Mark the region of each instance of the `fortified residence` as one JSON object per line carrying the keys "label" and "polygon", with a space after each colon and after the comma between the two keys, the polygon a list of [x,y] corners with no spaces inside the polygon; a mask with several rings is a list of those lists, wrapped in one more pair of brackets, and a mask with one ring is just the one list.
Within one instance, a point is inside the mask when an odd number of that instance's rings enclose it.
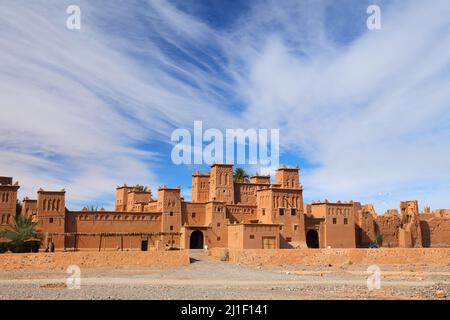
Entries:
{"label": "fortified residence", "polygon": [[[294,168],[280,167],[275,174],[275,182],[270,182],[270,176],[253,175],[248,182],[236,182],[233,178],[233,166],[226,164],[213,164],[209,173],[192,173],[192,201],[186,201],[181,197],[179,188],[159,187],[155,198],[151,192],[136,186],[119,186],[116,190],[115,211],[84,209],[80,211],[69,211],[65,205],[65,190],[53,191],[38,189],[36,199],[23,198],[22,214],[29,217],[38,223],[38,229],[46,235],[42,250],[50,246],[58,250],[76,251],[81,250],[121,250],[176,249],[224,247],[240,249],[311,248],[345,248],[366,247],[375,242],[378,234],[384,235],[383,247],[450,247],[450,210],[431,210],[427,208],[420,214],[417,201],[404,201],[400,203],[400,210],[389,210],[383,215],[377,215],[373,206],[351,201],[333,203],[326,200],[303,204],[303,187],[300,182],[298,166]],[[18,183],[7,177],[0,177],[0,228],[5,228],[13,222],[16,210]]]}

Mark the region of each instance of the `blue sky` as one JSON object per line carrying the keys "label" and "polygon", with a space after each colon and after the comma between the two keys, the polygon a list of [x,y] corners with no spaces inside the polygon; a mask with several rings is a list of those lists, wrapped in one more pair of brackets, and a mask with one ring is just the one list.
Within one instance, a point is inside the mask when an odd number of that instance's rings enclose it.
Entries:
{"label": "blue sky", "polygon": [[[202,120],[206,128],[280,128],[281,163],[300,166],[305,199],[356,200],[374,204],[379,214],[388,208],[397,208],[400,200],[418,199],[422,207],[450,208],[450,22],[450,2],[444,0],[424,1],[305,1],[126,1],[36,1],[1,1],[0,6],[0,175],[13,176],[21,183],[20,195],[34,197],[38,188],[67,190],[68,207],[74,210],[90,204],[112,208],[116,186],[124,183],[149,185],[154,192],[158,185],[182,186],[184,196],[189,199],[192,170],[207,171],[208,166],[174,165],[171,160],[171,132],[177,128],[192,129],[194,120]],[[366,8],[373,3],[381,7],[382,30],[371,31],[366,28]],[[73,3],[81,8],[82,30],[68,30],[66,7]],[[261,169],[256,166],[244,166],[250,173]]]}

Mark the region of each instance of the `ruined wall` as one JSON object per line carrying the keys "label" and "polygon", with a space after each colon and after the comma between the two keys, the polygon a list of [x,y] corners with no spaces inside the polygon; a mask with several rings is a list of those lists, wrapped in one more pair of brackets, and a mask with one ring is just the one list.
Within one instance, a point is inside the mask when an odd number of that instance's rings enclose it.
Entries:
{"label": "ruined wall", "polygon": [[399,247],[409,248],[412,247],[422,247],[422,237],[420,223],[418,203],[416,199],[412,201],[403,201],[400,203],[401,217],[401,223],[399,233]]}
{"label": "ruined wall", "polygon": [[366,247],[372,243],[376,242],[376,218],[377,216],[373,205],[368,205],[360,206],[357,202],[354,206],[355,214],[356,231],[357,247]]}
{"label": "ruined wall", "polygon": [[381,216],[377,216],[375,221],[376,223],[376,233],[380,233],[384,236],[383,245],[385,247],[397,247],[398,245],[399,230],[401,222],[400,217],[397,210],[388,210],[385,214]]}
{"label": "ruined wall", "polygon": [[450,247],[450,218],[432,217],[430,219],[420,220],[420,224],[422,235],[422,245],[425,247]]}

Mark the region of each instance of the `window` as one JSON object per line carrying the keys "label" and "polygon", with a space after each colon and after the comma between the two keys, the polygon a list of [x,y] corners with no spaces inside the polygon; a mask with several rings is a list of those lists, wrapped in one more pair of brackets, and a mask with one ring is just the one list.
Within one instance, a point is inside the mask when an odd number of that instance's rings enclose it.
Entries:
{"label": "window", "polygon": [[173,226],[170,226],[170,230],[173,231]]}
{"label": "window", "polygon": [[286,237],[286,242],[292,242],[292,238],[290,237]]}
{"label": "window", "polygon": [[279,214],[280,216],[284,216],[284,208],[279,208]]}
{"label": "window", "polygon": [[291,208],[291,216],[295,216],[297,212],[297,209],[295,208]]}
{"label": "window", "polygon": [[279,227],[280,231],[283,230],[283,226],[281,226]]}
{"label": "window", "polygon": [[191,216],[193,217],[191,218],[195,218],[196,216],[196,212],[192,212]]}
{"label": "window", "polygon": [[172,216],[173,216],[173,211],[171,211],[169,215]]}
{"label": "window", "polygon": [[337,223],[337,219],[335,218],[334,217],[332,221],[334,225],[335,224]]}
{"label": "window", "polygon": [[219,226],[221,225],[219,221],[217,224],[217,227],[221,227]]}
{"label": "window", "polygon": [[344,224],[348,224],[348,218],[344,218]]}
{"label": "window", "polygon": [[221,237],[217,237],[217,241],[220,241],[221,239]]}
{"label": "window", "polygon": [[294,231],[297,231],[298,229],[298,225],[294,225]]}
{"label": "window", "polygon": [[250,235],[250,239],[254,239],[255,238],[254,235]]}
{"label": "window", "polygon": [[54,223],[53,218],[49,218],[49,223],[53,223],[53,221]]}
{"label": "window", "polygon": [[262,209],[262,214],[264,217],[265,213],[265,209]]}

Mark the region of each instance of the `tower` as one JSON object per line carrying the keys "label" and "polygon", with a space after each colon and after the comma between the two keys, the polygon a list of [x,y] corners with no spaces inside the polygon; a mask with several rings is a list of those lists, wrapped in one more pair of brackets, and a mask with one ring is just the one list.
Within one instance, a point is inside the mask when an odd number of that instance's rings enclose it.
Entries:
{"label": "tower", "polygon": [[194,172],[192,175],[192,202],[208,202],[210,197],[209,198],[210,180],[210,174],[202,174],[198,172]]}
{"label": "tower", "polygon": [[[158,194],[157,205],[158,211],[162,212],[162,217],[161,232],[166,233],[171,233],[180,232],[182,220],[181,213],[181,199],[180,188],[174,188],[162,187],[158,189]],[[163,235],[161,239],[163,244],[163,245],[171,247],[174,246],[179,246],[179,237],[174,237],[170,235]]]}
{"label": "tower", "polygon": [[233,164],[213,164],[211,168],[209,200],[214,201],[224,202],[228,204],[234,204],[234,193],[233,170]]}
{"label": "tower", "polygon": [[295,189],[300,187],[299,178],[299,169],[298,167],[292,168],[288,168],[284,166],[276,170],[275,177],[275,184],[279,184],[282,188],[290,188]]}
{"label": "tower", "polygon": [[12,224],[16,214],[17,196],[17,192],[19,188],[18,182],[14,183],[14,185],[11,177],[0,177],[0,226],[7,226]]}
{"label": "tower", "polygon": [[55,248],[60,250],[65,248],[65,238],[64,234],[65,230],[65,215],[66,211],[65,206],[65,190],[63,189],[59,191],[46,191],[42,189],[38,189],[37,196],[38,228],[46,232],[45,246],[53,244]]}

